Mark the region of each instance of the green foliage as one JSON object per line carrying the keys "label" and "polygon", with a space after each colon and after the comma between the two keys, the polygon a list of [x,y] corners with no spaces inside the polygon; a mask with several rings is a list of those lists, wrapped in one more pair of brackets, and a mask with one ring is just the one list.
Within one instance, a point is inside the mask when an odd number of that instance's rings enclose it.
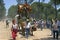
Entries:
{"label": "green foliage", "polygon": [[58,18],[60,21],[60,8],[58,11]]}
{"label": "green foliage", "polygon": [[13,18],[14,18],[17,13],[17,6],[15,5],[13,5],[9,8],[8,13],[8,17]]}
{"label": "green foliage", "polygon": [[55,18],[55,11],[54,7],[51,6],[53,5],[42,3],[36,2],[31,5],[32,9],[32,13],[34,17],[39,19],[40,18],[47,19],[45,18],[50,19]]}
{"label": "green foliage", "polygon": [[56,2],[56,5],[60,4],[60,0],[50,0],[50,3],[51,1],[54,5]]}
{"label": "green foliage", "polygon": [[4,17],[5,17],[6,11],[4,4],[4,1],[2,0],[0,0],[0,19]]}
{"label": "green foliage", "polygon": [[[44,3],[40,2],[42,3],[36,2],[35,2],[31,5],[32,11],[31,13],[28,13],[33,15],[31,16],[37,19],[43,18],[44,19],[52,19],[53,18],[54,19],[56,15],[55,9],[49,2],[48,4]],[[17,5],[14,5],[10,7],[8,11],[8,17],[14,18],[17,13]],[[23,14],[25,13],[24,11]],[[59,16],[58,15],[58,17],[59,17]]]}

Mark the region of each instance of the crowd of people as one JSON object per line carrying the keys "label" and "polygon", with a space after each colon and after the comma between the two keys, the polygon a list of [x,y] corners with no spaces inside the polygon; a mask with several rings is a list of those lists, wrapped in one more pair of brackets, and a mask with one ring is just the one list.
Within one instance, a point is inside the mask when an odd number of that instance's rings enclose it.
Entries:
{"label": "crowd of people", "polygon": [[53,35],[54,40],[55,38],[58,39],[60,31],[60,20],[54,19],[50,20],[46,20],[48,21],[40,20],[39,24],[40,22],[39,26],[40,24],[41,30],[45,27],[50,29],[51,31],[51,35]]}
{"label": "crowd of people", "polygon": [[[51,35],[52,33],[54,40],[55,38],[58,39],[60,31],[60,20],[52,20],[54,19],[50,20],[46,20],[48,21],[42,19],[37,21],[38,20],[34,20],[32,21],[28,19],[24,22],[23,21],[24,24],[21,29],[22,31],[23,37],[24,35],[27,39],[29,36],[30,35],[31,36],[35,35],[32,33],[38,29],[38,28],[42,30],[41,31],[45,28],[47,28],[51,30]],[[18,32],[18,28],[19,28],[17,23],[16,22],[15,18],[13,21],[12,19],[12,26],[11,30],[12,32],[12,36],[13,40],[16,40],[17,32]],[[6,21],[6,26],[8,24]]]}
{"label": "crowd of people", "polygon": [[[23,36],[25,36],[27,39],[29,36],[29,35],[33,36],[33,31],[37,31],[36,30],[36,26],[37,27],[35,19],[33,23],[28,19],[26,20],[28,21],[23,22],[22,26],[23,25],[21,28]],[[16,40],[16,38],[18,30],[18,26],[15,19],[14,21],[13,19],[12,24],[12,29],[11,27],[12,35],[13,40]],[[34,24],[34,25],[33,26],[33,24]],[[35,30],[33,30],[33,29],[34,29]]]}

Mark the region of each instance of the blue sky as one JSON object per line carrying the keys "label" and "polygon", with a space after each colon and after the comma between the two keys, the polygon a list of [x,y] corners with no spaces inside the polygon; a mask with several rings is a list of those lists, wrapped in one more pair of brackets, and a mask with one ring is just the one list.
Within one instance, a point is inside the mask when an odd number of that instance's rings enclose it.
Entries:
{"label": "blue sky", "polygon": [[17,4],[16,0],[4,0],[5,5],[6,9],[9,9],[10,6],[15,5]]}
{"label": "blue sky", "polygon": [[[7,10],[11,7],[9,6],[16,5],[17,4],[16,0],[4,0],[5,6]],[[44,1],[47,3],[49,0]],[[37,1],[39,0],[34,0]]]}

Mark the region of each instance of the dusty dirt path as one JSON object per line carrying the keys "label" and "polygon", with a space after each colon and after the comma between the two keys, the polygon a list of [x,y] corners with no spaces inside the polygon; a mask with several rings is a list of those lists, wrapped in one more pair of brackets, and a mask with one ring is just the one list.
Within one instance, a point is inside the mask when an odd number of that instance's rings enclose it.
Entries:
{"label": "dusty dirt path", "polygon": [[[48,36],[52,33],[51,32],[49,29],[44,29],[42,32],[39,28],[38,30],[34,32],[34,36],[31,36],[27,39],[23,37],[23,36],[18,33],[17,36],[17,40],[42,40],[42,38],[47,38],[52,36]],[[1,20],[0,25],[0,40],[7,40],[11,39],[11,30],[10,32],[11,26],[11,22],[9,28],[6,28],[5,22],[2,22]]]}

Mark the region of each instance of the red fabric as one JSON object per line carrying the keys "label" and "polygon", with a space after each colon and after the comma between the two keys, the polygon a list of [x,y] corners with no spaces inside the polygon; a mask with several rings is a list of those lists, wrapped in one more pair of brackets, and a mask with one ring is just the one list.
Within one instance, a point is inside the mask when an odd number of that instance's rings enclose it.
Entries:
{"label": "red fabric", "polygon": [[17,35],[17,29],[13,29],[12,34],[12,38],[15,39]]}

